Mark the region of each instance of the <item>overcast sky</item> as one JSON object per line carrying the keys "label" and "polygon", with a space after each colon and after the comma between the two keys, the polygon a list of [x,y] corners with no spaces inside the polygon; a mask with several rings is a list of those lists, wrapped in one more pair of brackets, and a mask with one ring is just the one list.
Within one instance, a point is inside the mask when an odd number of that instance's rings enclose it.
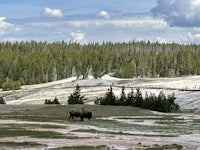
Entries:
{"label": "overcast sky", "polygon": [[162,42],[177,42],[181,44],[193,43],[200,44],[200,0],[0,0],[0,41],[16,41],[29,40],[46,41],[50,42],[63,40],[66,41],[74,41],[82,43],[107,41],[118,42],[123,42],[143,40],[153,42],[157,41]]}

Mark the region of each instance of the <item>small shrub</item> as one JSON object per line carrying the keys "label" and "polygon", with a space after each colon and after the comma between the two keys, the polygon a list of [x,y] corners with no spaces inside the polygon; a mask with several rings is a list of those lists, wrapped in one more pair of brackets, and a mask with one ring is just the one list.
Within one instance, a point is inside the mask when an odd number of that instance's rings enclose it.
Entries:
{"label": "small shrub", "polygon": [[57,97],[55,97],[54,102],[54,104],[60,104]]}
{"label": "small shrub", "polygon": [[0,97],[0,104],[6,104],[3,98],[4,97]]}
{"label": "small shrub", "polygon": [[3,86],[1,86],[4,91],[12,90],[16,90],[20,89],[21,85],[22,84],[18,81],[14,81],[13,79],[7,77],[6,80],[2,85]]}
{"label": "small shrub", "polygon": [[52,101],[47,99],[45,99],[45,103],[43,104],[60,104],[57,97],[54,97],[56,98]]}

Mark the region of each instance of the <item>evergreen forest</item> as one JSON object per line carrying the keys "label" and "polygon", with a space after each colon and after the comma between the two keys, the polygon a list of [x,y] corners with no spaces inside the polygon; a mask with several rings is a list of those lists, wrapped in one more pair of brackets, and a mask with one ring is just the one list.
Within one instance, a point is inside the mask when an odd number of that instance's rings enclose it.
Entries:
{"label": "evergreen forest", "polygon": [[138,87],[135,92],[132,87],[132,90],[127,94],[125,94],[125,87],[122,87],[121,97],[116,97],[113,92],[112,89],[112,85],[109,90],[105,95],[106,96],[98,98],[95,100],[95,104],[106,105],[126,106],[130,106],[137,107],[145,109],[148,109],[161,112],[176,112],[180,110],[180,106],[174,102],[176,98],[174,94],[166,96],[165,95],[162,90],[159,94],[157,97],[155,94],[152,94],[148,95],[147,92],[144,98],[141,91]]}
{"label": "evergreen forest", "polygon": [[115,43],[109,42],[81,44],[77,43],[60,41],[51,43],[46,42],[26,41],[21,42],[0,42],[0,87],[6,90],[17,89],[22,85],[26,85],[42,83],[54,81],[67,78],[73,76],[78,76],[82,78],[86,78],[90,75],[92,75],[96,78],[108,73],[113,73],[113,76],[122,78],[143,77],[171,77],[191,75],[200,75],[200,45],[191,44],[189,45],[182,45],[175,43],[159,43],[157,42],[153,43],[141,41],[139,42],[131,42]]}

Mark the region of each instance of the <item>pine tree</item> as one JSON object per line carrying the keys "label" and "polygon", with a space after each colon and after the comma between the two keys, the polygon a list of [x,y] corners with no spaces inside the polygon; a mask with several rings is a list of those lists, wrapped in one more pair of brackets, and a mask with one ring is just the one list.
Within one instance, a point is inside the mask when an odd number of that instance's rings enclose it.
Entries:
{"label": "pine tree", "polygon": [[81,90],[79,85],[77,83],[76,88],[72,94],[68,97],[68,104],[84,104],[84,100],[86,100],[86,98],[80,94],[80,92]]}
{"label": "pine tree", "polygon": [[131,90],[128,94],[127,101],[126,100],[126,105],[131,106],[135,106],[135,97],[134,99],[135,95],[134,97],[134,91],[132,87]]}
{"label": "pine tree", "polygon": [[121,95],[119,101],[119,105],[126,105],[127,98],[124,90],[125,90],[125,87],[123,85],[122,88]]}
{"label": "pine tree", "polygon": [[143,99],[142,94],[140,88],[138,88],[136,89],[135,100],[135,106],[138,107],[142,108],[143,103]]}
{"label": "pine tree", "polygon": [[110,86],[110,88],[106,94],[105,97],[104,96],[101,100],[100,98],[101,101],[100,102],[101,105],[116,105],[116,98],[112,90],[112,86]]}

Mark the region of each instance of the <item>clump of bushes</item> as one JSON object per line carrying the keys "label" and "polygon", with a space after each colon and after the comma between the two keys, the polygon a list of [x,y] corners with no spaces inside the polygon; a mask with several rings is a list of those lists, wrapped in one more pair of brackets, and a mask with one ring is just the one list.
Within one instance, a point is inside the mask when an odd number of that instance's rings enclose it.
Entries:
{"label": "clump of bushes", "polygon": [[46,99],[44,104],[60,104],[57,97],[55,97],[53,101]]}
{"label": "clump of bushes", "polygon": [[5,91],[12,90],[16,90],[20,89],[21,85],[22,84],[18,81],[14,81],[13,79],[7,77],[5,81],[1,86],[1,88]]}
{"label": "clump of bushes", "polygon": [[163,112],[175,112],[179,110],[179,105],[175,103],[175,98],[174,94],[166,96],[165,95],[162,91],[161,91],[157,97],[155,94],[152,94],[148,95],[147,92],[145,97],[143,97],[140,89],[138,87],[134,93],[133,87],[131,91],[126,95],[124,91],[125,88],[123,86],[122,89],[121,95],[119,98],[115,96],[113,92],[112,87],[110,87],[110,88],[104,97],[97,98],[95,101],[95,104],[106,105],[131,106],[136,107],[153,110]]}

